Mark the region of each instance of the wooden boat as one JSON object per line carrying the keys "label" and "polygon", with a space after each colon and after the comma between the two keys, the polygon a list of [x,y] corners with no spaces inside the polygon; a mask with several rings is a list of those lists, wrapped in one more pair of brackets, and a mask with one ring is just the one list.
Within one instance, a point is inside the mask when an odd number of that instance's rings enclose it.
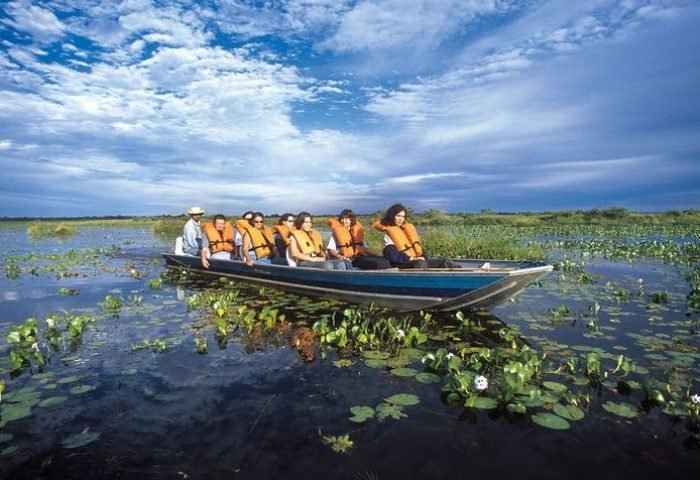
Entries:
{"label": "wooden boat", "polygon": [[399,311],[416,311],[420,310],[445,312],[482,309],[505,301],[519,293],[532,282],[550,272],[554,267],[538,261],[464,260],[453,260],[462,266],[454,269],[366,270],[356,270],[344,271],[274,265],[258,263],[250,267],[241,261],[210,259],[210,269],[203,269],[199,257],[180,254],[164,253],[167,267],[183,269],[204,274],[228,277],[311,296],[329,298],[357,304],[373,304],[386,307]]}

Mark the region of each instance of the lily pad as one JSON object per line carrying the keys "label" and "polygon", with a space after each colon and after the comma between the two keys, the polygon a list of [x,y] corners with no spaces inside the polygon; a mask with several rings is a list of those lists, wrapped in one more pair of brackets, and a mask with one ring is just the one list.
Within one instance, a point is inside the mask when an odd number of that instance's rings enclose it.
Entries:
{"label": "lily pad", "polygon": [[368,359],[364,361],[365,365],[366,365],[371,368],[382,368],[387,366],[387,364],[386,360],[382,359]]}
{"label": "lily pad", "polygon": [[579,408],[573,405],[567,405],[555,404],[553,410],[556,414],[565,419],[572,421],[577,421],[583,419],[584,415],[583,411]]}
{"label": "lily pad", "polygon": [[416,369],[405,367],[407,368],[396,368],[390,371],[393,374],[402,377],[413,377],[417,375],[419,373]]}
{"label": "lily pad", "polygon": [[539,413],[532,415],[531,418],[533,421],[535,423],[546,428],[557,430],[565,430],[570,428],[570,423],[565,419],[559,416],[552,413],[544,412],[539,412]]}
{"label": "lily pad", "polygon": [[401,350],[402,355],[410,359],[415,360],[421,359],[425,353],[422,350],[414,348],[405,348]]}
{"label": "lily pad", "polygon": [[11,454],[15,452],[18,448],[17,446],[13,445],[1,450],[0,452],[0,456],[6,456]]}
{"label": "lily pad", "polygon": [[91,385],[80,385],[73,387],[70,389],[70,393],[73,394],[83,394],[91,391],[96,389],[96,387]]}
{"label": "lily pad", "polygon": [[44,408],[48,408],[53,406],[58,405],[66,401],[68,397],[66,396],[54,396],[46,399],[42,401],[38,404],[38,406]]}
{"label": "lily pad", "polygon": [[376,409],[377,417],[379,420],[383,420],[387,418],[393,418],[397,420],[408,416],[405,414],[402,406],[388,403],[383,403],[378,405]]}
{"label": "lily pad", "polygon": [[400,393],[402,394],[396,394],[391,396],[386,399],[389,402],[393,404],[406,406],[415,405],[421,402],[419,397],[413,394]]}
{"label": "lily pad", "polygon": [[25,403],[8,403],[3,405],[0,409],[0,417],[3,423],[7,423],[27,417],[31,415],[31,406]]}
{"label": "lily pad", "polygon": [[565,385],[557,382],[551,381],[543,381],[543,386],[548,389],[560,394],[566,392],[569,388]]}
{"label": "lily pad", "polygon": [[498,403],[496,400],[489,397],[470,397],[465,403],[465,407],[481,409],[482,410],[490,410],[498,407]]}
{"label": "lily pad", "polygon": [[366,359],[385,360],[389,358],[390,354],[386,352],[372,351],[366,351],[362,353],[362,356],[366,358]]}
{"label": "lily pad", "polygon": [[73,376],[65,377],[58,380],[57,383],[62,384],[72,383],[77,381],[80,380],[80,377],[75,375]]}
{"label": "lily pad", "polygon": [[77,434],[64,439],[61,443],[63,447],[69,449],[78,448],[89,444],[98,439],[100,435],[98,432],[82,432],[84,433]]}
{"label": "lily pad", "polygon": [[638,414],[636,408],[632,405],[628,403],[623,402],[619,403],[609,401],[602,404],[602,408],[607,411],[616,415],[620,416],[624,418],[635,418]]}
{"label": "lily pad", "polygon": [[428,384],[431,383],[438,383],[440,382],[440,378],[439,376],[432,373],[426,372],[421,372],[416,375],[415,378],[419,382]]}
{"label": "lily pad", "polygon": [[4,433],[0,433],[0,443],[5,443],[11,441],[14,437],[12,434]]}
{"label": "lily pad", "polygon": [[372,407],[366,406],[354,406],[349,409],[354,416],[349,417],[350,420],[356,423],[362,423],[367,420],[375,416],[375,411]]}

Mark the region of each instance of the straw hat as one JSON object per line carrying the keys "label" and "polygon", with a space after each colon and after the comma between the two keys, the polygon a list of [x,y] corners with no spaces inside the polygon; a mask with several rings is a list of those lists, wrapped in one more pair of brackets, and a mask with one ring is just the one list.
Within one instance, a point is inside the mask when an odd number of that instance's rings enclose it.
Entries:
{"label": "straw hat", "polygon": [[188,215],[200,215],[205,213],[203,209],[199,207],[195,206],[196,207],[191,207],[187,212]]}

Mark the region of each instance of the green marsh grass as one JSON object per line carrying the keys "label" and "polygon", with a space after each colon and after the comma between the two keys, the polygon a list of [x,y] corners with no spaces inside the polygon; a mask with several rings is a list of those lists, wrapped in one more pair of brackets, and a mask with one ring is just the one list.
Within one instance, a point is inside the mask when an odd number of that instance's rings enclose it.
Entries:
{"label": "green marsh grass", "polygon": [[33,222],[27,229],[27,234],[33,239],[39,239],[49,237],[69,237],[77,234],[77,229],[72,225],[68,225],[64,223],[55,223]]}

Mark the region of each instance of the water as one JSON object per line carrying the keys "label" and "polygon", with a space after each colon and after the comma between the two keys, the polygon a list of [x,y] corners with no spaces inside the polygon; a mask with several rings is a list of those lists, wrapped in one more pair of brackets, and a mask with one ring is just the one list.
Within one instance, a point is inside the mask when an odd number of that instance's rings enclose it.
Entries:
{"label": "water", "polygon": [[[618,397],[603,384],[586,417],[566,431],[545,430],[525,416],[502,415],[445,405],[438,384],[425,384],[365,365],[360,357],[350,357],[354,364],[343,368],[334,365],[335,354],[304,363],[292,343],[295,329],[340,306],[256,288],[243,290],[253,302],[281,306],[291,321],[288,329],[264,337],[232,336],[225,345],[219,346],[202,310],[189,311],[184,299],[204,288],[201,282],[163,283],[160,289],[149,288],[149,280],[158,278],[164,269],[159,253],[170,246],[146,229],[82,229],[79,236],[62,241],[28,242],[22,230],[0,228],[0,239],[7,248],[1,262],[24,254],[119,247],[119,253],[61,266],[58,271],[72,273],[57,279],[56,270],[25,273],[31,262],[22,263],[19,278],[1,278],[0,349],[7,351],[5,338],[9,328],[34,315],[41,322],[53,311],[88,313],[96,319],[77,345],[66,344],[41,371],[35,366],[12,376],[5,356],[0,357],[1,378],[7,383],[5,394],[33,387],[42,401],[52,397],[67,397],[64,402],[51,407],[31,406],[31,416],[6,423],[0,433],[13,436],[0,444],[0,478],[22,479],[48,475],[52,478],[346,478],[350,479],[431,478],[586,478],[641,477],[688,478],[700,471],[700,454],[687,428],[656,409],[629,421],[602,411],[601,402]],[[532,348],[551,348],[553,356],[596,346],[615,354],[624,352],[653,372],[674,362],[698,383],[696,312],[686,316],[685,297],[689,288],[673,266],[651,261],[632,264],[597,261],[586,270],[602,277],[592,286],[575,284],[552,274],[539,287],[526,290],[516,301],[494,308],[490,315],[473,316],[489,329],[465,340],[489,342],[504,325],[518,327]],[[418,394],[421,403],[405,408],[406,418],[349,422],[350,406],[376,406],[397,392]],[[648,342],[628,334],[650,335],[666,346],[678,340],[692,350],[679,359],[675,349],[648,350]],[[322,437],[349,434],[355,446],[347,453],[334,453]],[[80,448],[66,449],[61,442],[79,433],[99,433],[98,439]],[[132,349],[146,338],[166,339],[170,348],[164,353]],[[103,311],[99,305],[108,294],[125,299],[118,316]],[[552,321],[548,309],[568,305],[571,314],[560,321]],[[648,293],[668,291],[668,303],[648,302]],[[193,338],[207,338],[207,355],[197,355]],[[603,306],[593,327],[589,307],[597,301]],[[630,298],[618,304],[614,290],[628,289]],[[79,295],[59,295],[60,288],[78,289]],[[446,345],[445,341],[432,340],[432,347]],[[638,279],[643,278],[644,292],[640,293]]]}

